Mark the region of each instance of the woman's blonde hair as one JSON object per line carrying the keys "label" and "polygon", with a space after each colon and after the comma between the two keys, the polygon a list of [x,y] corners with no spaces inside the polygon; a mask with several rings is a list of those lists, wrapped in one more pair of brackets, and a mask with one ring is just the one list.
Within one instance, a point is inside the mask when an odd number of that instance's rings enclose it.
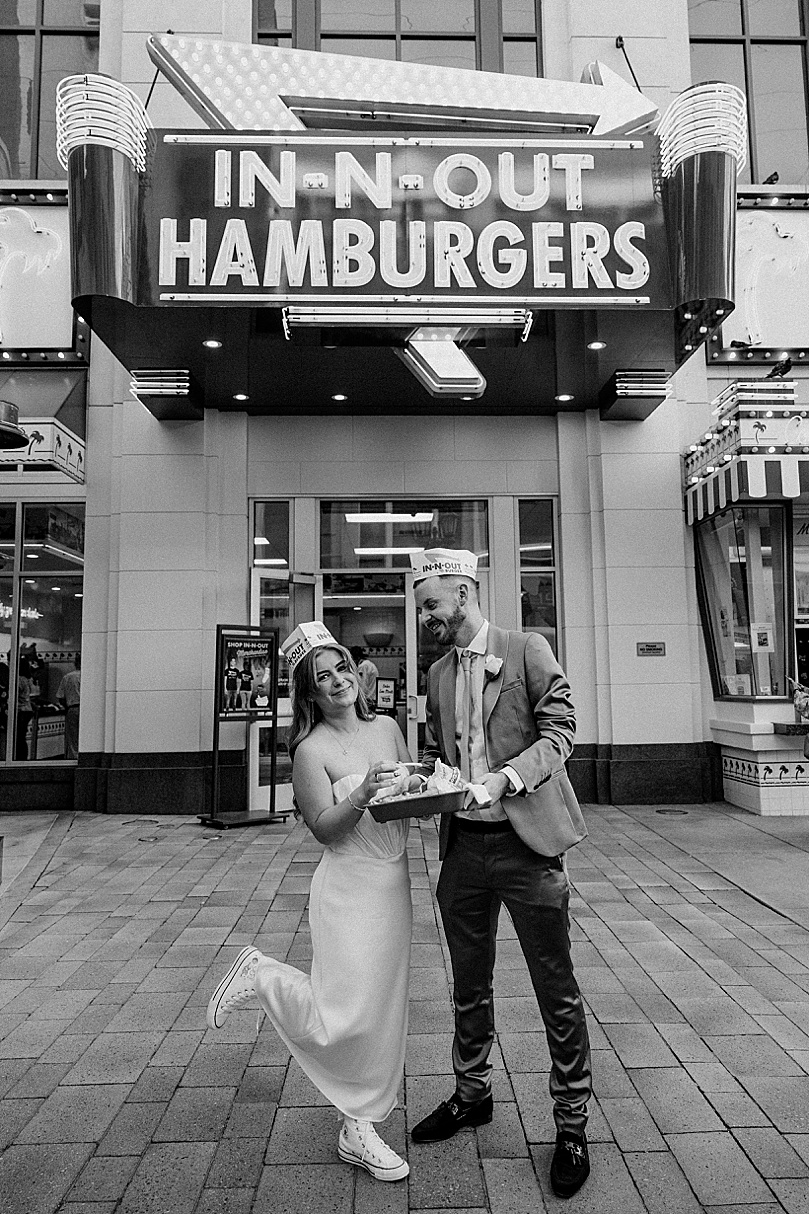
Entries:
{"label": "woman's blonde hair", "polygon": [[370,721],[376,717],[360,685],[357,667],[348,649],[338,643],[317,646],[309,651],[295,666],[292,671],[291,690],[292,719],[287,740],[287,747],[290,758],[294,759],[295,750],[322,719],[322,712],[314,700],[317,689],[315,663],[316,657],[323,649],[330,649],[340,654],[357,680],[357,698],[355,704],[356,715],[361,720]]}

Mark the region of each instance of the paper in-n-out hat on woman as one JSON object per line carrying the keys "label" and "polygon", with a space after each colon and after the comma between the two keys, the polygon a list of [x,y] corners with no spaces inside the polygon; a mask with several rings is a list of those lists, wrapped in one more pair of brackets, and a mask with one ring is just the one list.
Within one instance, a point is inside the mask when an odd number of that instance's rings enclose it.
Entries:
{"label": "paper in-n-out hat on woman", "polygon": [[476,580],[478,557],[470,550],[453,550],[441,548],[435,548],[409,554],[414,577],[414,585],[428,577],[437,576],[461,576]]}
{"label": "paper in-n-out hat on woman", "polygon": [[337,641],[323,623],[319,621],[312,621],[298,626],[280,646],[280,651],[286,659],[290,670],[311,650],[324,645],[337,645]]}

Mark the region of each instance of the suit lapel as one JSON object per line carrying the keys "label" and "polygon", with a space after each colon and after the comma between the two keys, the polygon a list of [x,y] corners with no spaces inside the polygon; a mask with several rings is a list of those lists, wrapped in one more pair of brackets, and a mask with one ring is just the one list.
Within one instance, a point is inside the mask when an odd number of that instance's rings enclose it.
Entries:
{"label": "suit lapel", "polygon": [[455,766],[457,758],[455,708],[455,691],[457,664],[457,656],[454,647],[441,661],[441,665],[439,673],[439,712],[446,756],[449,764]]}
{"label": "suit lapel", "polygon": [[487,653],[502,660],[499,672],[494,678],[487,680],[484,673],[483,704],[483,725],[485,729],[500,692],[504,677],[509,640],[507,631],[490,624],[489,628],[487,646]]}

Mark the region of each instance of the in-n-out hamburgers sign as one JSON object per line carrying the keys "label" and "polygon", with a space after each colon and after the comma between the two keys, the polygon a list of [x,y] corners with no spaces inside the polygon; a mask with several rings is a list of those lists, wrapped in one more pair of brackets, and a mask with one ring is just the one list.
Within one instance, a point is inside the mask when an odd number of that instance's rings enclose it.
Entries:
{"label": "in-n-out hamburgers sign", "polygon": [[502,302],[554,308],[564,304],[667,307],[669,282],[662,210],[653,190],[650,140],[365,137],[286,134],[160,132],[142,201],[149,254],[140,287],[155,303],[208,302],[257,303],[383,301],[406,298],[432,302]]}

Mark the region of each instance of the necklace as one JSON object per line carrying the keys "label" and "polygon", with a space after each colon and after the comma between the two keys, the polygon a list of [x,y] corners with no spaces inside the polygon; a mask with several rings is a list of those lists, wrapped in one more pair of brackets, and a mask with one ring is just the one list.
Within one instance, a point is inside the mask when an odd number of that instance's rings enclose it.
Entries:
{"label": "necklace", "polygon": [[349,741],[348,746],[343,746],[340,740],[339,732],[324,720],[323,724],[335,737],[335,739],[344,756],[347,756],[359,732],[359,720],[355,729]]}

